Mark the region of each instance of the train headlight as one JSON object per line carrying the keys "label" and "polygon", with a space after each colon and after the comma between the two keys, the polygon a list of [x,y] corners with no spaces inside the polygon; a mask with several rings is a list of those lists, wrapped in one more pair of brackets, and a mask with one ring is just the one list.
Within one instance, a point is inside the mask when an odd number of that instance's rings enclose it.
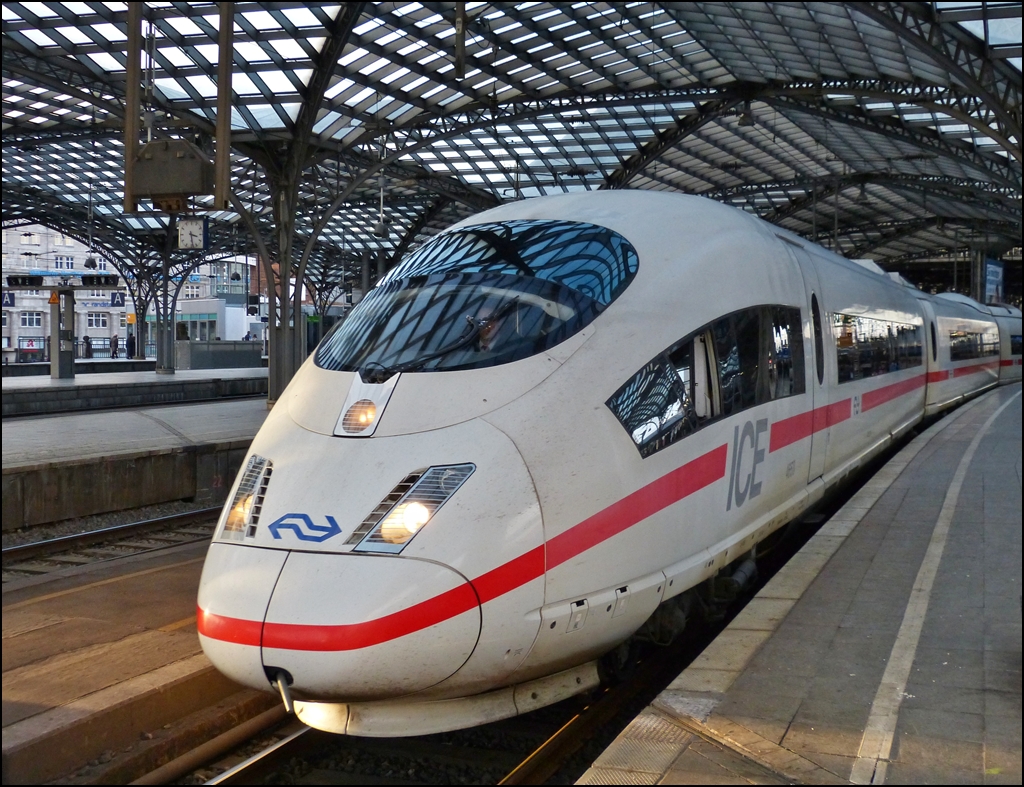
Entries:
{"label": "train headlight", "polygon": [[346,433],[356,434],[364,431],[372,425],[377,416],[377,408],[374,402],[366,398],[353,403],[345,413],[342,422],[342,427]]}
{"label": "train headlight", "polygon": [[260,483],[264,477],[269,478],[270,462],[263,457],[254,454],[249,459],[233,498],[220,534],[221,538],[242,539],[248,525],[254,521],[254,508],[265,493],[265,484]]}
{"label": "train headlight", "polygon": [[[422,473],[375,523],[370,517],[357,531],[363,530],[366,534],[355,547],[355,551],[398,553],[427,524],[437,511],[469,477],[476,468],[473,464],[430,467]],[[394,492],[384,502],[394,501]],[[409,484],[408,478],[403,484]]]}

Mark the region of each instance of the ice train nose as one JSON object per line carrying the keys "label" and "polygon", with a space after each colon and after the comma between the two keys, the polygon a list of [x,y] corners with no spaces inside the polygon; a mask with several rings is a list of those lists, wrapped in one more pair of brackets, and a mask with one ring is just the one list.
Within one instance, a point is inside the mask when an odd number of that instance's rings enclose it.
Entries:
{"label": "ice train nose", "polygon": [[262,660],[267,672],[283,669],[293,678],[292,691],[299,695],[352,700],[370,700],[404,695],[430,687],[455,673],[470,657],[480,634],[481,616],[478,598],[472,586],[457,572],[436,563],[411,558],[351,554],[347,555],[292,552],[287,558],[270,601],[262,631]]}

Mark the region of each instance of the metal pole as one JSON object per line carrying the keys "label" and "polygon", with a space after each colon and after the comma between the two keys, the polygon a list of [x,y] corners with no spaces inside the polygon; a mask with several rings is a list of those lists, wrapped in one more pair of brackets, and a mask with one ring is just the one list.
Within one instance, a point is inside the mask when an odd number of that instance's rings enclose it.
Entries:
{"label": "metal pole", "polygon": [[127,6],[127,45],[124,147],[124,212],[129,213],[137,212],[137,202],[134,191],[134,165],[137,154],[140,122],[141,55],[142,35],[141,30],[143,3],[129,2]]}
{"label": "metal pole", "polygon": [[367,296],[370,286],[370,254],[369,250],[363,250],[361,257],[361,299]]}
{"label": "metal pole", "polygon": [[230,210],[230,145],[231,123],[232,73],[233,41],[233,21],[234,11],[232,2],[219,2],[220,16],[218,38],[219,49],[218,62],[216,142],[215,163],[215,186],[214,207],[219,210]]}

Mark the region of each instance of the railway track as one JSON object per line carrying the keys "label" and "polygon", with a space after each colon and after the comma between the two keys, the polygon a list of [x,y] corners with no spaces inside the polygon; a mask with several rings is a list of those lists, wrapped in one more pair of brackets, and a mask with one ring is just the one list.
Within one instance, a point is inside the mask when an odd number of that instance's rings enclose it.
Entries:
{"label": "railway track", "polygon": [[217,506],[158,518],[4,548],[2,552],[3,583],[23,578],[42,575],[65,568],[150,552],[210,538],[221,508]]}

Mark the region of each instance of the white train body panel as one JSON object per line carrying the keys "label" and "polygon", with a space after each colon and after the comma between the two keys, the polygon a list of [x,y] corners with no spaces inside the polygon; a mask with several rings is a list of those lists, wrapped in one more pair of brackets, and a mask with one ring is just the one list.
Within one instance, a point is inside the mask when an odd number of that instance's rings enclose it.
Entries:
{"label": "white train body panel", "polygon": [[[991,385],[1002,367],[972,374],[950,355],[951,332],[994,330],[994,318],[962,303],[930,298],[742,213],[706,200],[647,192],[601,192],[512,203],[463,222],[422,247],[388,277],[300,369],[252,444],[249,461],[235,482],[204,571],[198,604],[202,645],[216,666],[241,683],[269,690],[278,673],[286,676],[305,722],[327,729],[373,735],[448,729],[533,708],[593,685],[592,661],[634,633],[660,604],[711,577],[818,499],[830,487],[931,410]],[[367,348],[393,341],[395,358],[431,331],[433,318],[457,335],[410,360],[347,365],[352,348],[331,338],[366,328]],[[438,275],[429,255],[461,244],[495,253],[508,270],[492,275],[483,263]],[[541,274],[561,253],[568,262],[557,292]],[[504,341],[527,354],[489,366]],[[483,362],[444,369],[449,357],[483,358]],[[939,341],[933,358],[928,334],[933,321]],[[549,246],[521,240],[551,232]],[[574,269],[577,247],[594,256]],[[480,308],[447,305],[464,297]]]}

